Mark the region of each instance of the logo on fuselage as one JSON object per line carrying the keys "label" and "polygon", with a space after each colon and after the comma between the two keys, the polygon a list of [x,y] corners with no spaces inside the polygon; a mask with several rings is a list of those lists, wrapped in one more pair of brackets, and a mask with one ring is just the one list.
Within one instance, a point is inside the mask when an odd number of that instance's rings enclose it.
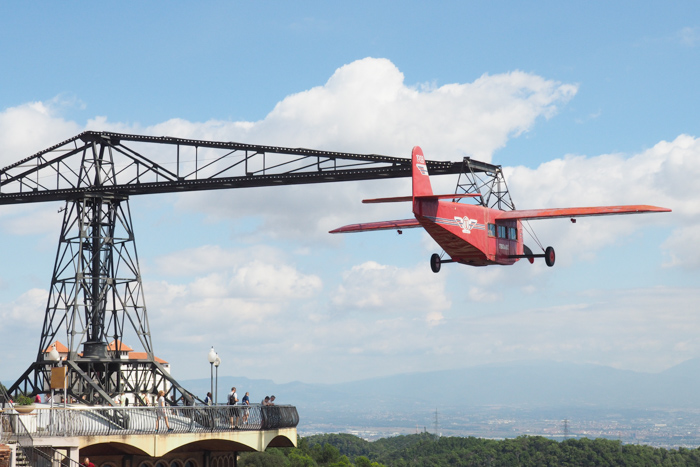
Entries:
{"label": "logo on fuselage", "polygon": [[477,225],[477,219],[470,219],[466,216],[462,217],[454,217],[455,221],[457,222],[463,233],[470,234],[472,229]]}

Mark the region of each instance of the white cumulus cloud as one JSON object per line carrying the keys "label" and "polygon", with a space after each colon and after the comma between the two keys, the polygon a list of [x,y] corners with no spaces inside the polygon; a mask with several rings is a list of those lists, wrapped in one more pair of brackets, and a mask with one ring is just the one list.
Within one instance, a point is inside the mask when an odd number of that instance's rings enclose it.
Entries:
{"label": "white cumulus cloud", "polygon": [[435,313],[449,308],[451,304],[445,290],[444,279],[434,274],[424,264],[408,269],[383,265],[370,261],[353,267],[352,269],[343,273],[343,281],[334,294],[332,301],[335,306],[346,311],[369,311],[380,314],[390,314],[413,315],[417,313],[429,316],[432,322],[439,317]]}
{"label": "white cumulus cloud", "polygon": [[[514,167],[505,170],[511,193],[519,209],[578,206],[597,206],[630,204],[655,205],[672,209],[672,213],[634,215],[617,217],[579,219],[575,225],[563,221],[532,221],[531,225],[539,232],[548,232],[549,237],[556,238],[560,246],[584,254],[614,243],[644,228],[655,229],[677,225],[674,238],[691,237],[700,223],[700,184],[695,183],[700,175],[700,139],[687,135],[681,135],[672,141],[662,141],[651,148],[630,156],[619,154],[607,154],[595,156],[567,156],[541,164],[538,168]],[[665,245],[670,255],[679,258],[688,254],[677,248],[681,246],[677,240],[669,240]]]}
{"label": "white cumulus cloud", "polygon": [[83,131],[80,125],[74,122],[64,120],[60,115],[61,106],[59,100],[55,99],[53,101],[43,102],[33,102],[6,109],[0,112],[0,168],[21,160],[37,152],[52,146]]}

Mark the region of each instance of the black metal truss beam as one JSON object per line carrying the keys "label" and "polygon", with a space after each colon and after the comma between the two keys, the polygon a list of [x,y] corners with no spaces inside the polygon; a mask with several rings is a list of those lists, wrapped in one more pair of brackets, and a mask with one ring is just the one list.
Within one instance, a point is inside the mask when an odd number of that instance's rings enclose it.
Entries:
{"label": "black metal truss beam", "polygon": [[[62,363],[67,367],[66,379],[67,385],[66,392],[68,397],[92,405],[114,405],[114,397],[122,393],[130,393],[146,405],[140,395],[146,393],[152,398],[160,388],[165,389],[169,399],[185,399],[185,405],[194,405],[195,401],[203,402],[180,385],[159,362],[151,360],[124,360],[116,358],[114,359],[90,359],[66,360]],[[20,393],[31,396],[49,393],[49,385],[53,363],[45,361],[38,361],[33,363],[15,383],[7,391],[11,397],[16,398]]]}
{"label": "black metal truss beam", "polygon": [[[411,177],[411,159],[371,154],[360,154],[224,142],[133,135],[105,132],[85,132],[0,170],[0,205],[77,199],[88,196],[111,197],[128,197],[133,195],[238,188],[242,188]],[[431,174],[460,174],[463,169],[463,162],[426,161]],[[500,170],[500,166],[470,160],[470,170],[477,172],[492,172]],[[89,165],[90,171],[81,170]]]}
{"label": "black metal truss beam", "polygon": [[463,161],[463,167],[460,173],[460,178],[458,179],[456,193],[479,194],[481,196],[475,200],[481,205],[488,208],[494,208],[502,210],[514,210],[515,206],[510,195],[501,166],[497,166],[478,161],[465,157]]}

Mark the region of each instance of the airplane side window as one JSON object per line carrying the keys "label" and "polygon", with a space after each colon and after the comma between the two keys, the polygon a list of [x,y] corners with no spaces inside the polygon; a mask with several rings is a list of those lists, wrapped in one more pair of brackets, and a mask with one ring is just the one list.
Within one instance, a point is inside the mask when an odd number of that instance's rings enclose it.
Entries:
{"label": "airplane side window", "polygon": [[489,223],[488,226],[488,236],[491,237],[495,237],[496,235],[496,225],[491,223]]}

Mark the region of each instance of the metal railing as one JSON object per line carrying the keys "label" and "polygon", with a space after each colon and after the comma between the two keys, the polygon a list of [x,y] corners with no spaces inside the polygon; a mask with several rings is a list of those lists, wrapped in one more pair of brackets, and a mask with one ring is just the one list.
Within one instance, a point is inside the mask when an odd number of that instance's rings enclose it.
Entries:
{"label": "metal railing", "polygon": [[22,452],[32,467],[54,467],[58,466],[65,467],[84,467],[80,463],[73,460],[51,447],[36,447],[26,448],[22,447]]}
{"label": "metal railing", "polygon": [[34,457],[36,457],[33,445],[33,438],[25,426],[18,414],[7,413],[4,409],[0,416],[0,425],[2,433],[2,439],[5,441],[14,441],[18,446],[25,457],[30,460]]}
{"label": "metal railing", "polygon": [[35,457],[40,463],[35,464],[50,467],[54,467],[57,465],[64,467],[83,467],[83,465],[60,452],[52,447],[34,447],[33,449],[36,453]]}
{"label": "metal railing", "polygon": [[61,436],[101,436],[132,434],[223,432],[244,430],[255,431],[297,427],[300,418],[295,407],[283,405],[273,406],[249,405],[251,406],[237,406],[153,407],[99,407],[37,408],[29,415],[5,414],[5,417],[10,417],[10,423],[17,437],[16,426],[24,426],[20,419],[30,420],[27,435],[36,437]]}
{"label": "metal railing", "polygon": [[18,413],[10,413],[10,409],[4,409],[8,411],[0,412],[0,442],[4,443],[14,440],[19,448],[18,456],[23,457],[32,467],[54,467],[57,465],[68,467],[80,467],[79,463],[74,461],[60,452],[51,447],[46,446],[42,447],[35,446],[33,438]]}

